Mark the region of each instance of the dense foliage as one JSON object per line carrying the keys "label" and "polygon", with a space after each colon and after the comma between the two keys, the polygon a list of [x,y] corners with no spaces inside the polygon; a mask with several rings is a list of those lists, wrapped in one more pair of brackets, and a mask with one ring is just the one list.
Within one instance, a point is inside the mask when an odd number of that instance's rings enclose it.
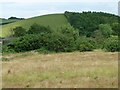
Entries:
{"label": "dense foliage", "polygon": [[73,12],[65,12],[65,15],[70,23],[70,24],[62,26],[55,31],[56,30],[52,30],[49,26],[46,27],[35,23],[31,25],[31,27],[27,30],[21,27],[17,27],[13,29],[15,39],[3,46],[4,52],[22,52],[34,50],[41,53],[59,52],[63,52],[80,51],[80,52],[87,51],[92,51],[95,49],[104,49],[104,50],[113,52],[115,51],[119,51],[120,48],[118,44],[118,38],[117,36],[119,32],[120,28],[119,28],[118,16],[113,15],[100,12],[101,13],[91,12],[75,13]]}
{"label": "dense foliage", "polygon": [[20,27],[17,27],[13,29],[14,35],[16,37],[24,36],[26,34],[26,30],[22,27],[18,26]]}
{"label": "dense foliage", "polygon": [[[54,32],[48,33],[47,31],[51,29],[47,28],[49,29],[46,28],[46,32],[41,31],[44,29],[39,29],[42,26],[37,25],[33,24],[35,25],[32,25],[33,30],[32,30],[30,26],[30,30],[31,30],[32,33],[28,33],[29,32],[30,32],[29,29],[26,33],[28,34],[26,34],[22,36],[20,36],[9,43],[5,46],[7,48],[3,49],[8,52],[9,52],[9,50],[13,52],[15,51],[16,52],[21,52],[33,50],[36,50],[41,52],[42,49],[44,53],[45,52],[48,51],[53,52],[69,52],[77,50],[82,51],[89,51],[93,50],[93,46],[88,39],[84,38],[84,42],[82,38],[79,38],[79,32],[78,30],[73,28],[74,27],[67,25],[69,26],[64,26],[59,29],[62,29],[58,32]],[[38,27],[39,31],[38,33],[37,28]],[[34,30],[35,30],[36,27],[36,31],[32,31]],[[80,44],[82,45],[79,45]]]}
{"label": "dense foliage", "polygon": [[[112,30],[114,31],[113,34],[116,35],[120,35],[120,23],[116,22],[117,23],[113,23],[112,26]],[[120,22],[120,21],[119,20],[119,22]]]}
{"label": "dense foliage", "polygon": [[24,20],[24,18],[19,18],[15,17],[11,17],[9,18],[8,17],[8,21],[10,19],[13,19]]}
{"label": "dense foliage", "polygon": [[98,29],[100,24],[109,24],[112,28],[113,23],[118,23],[118,18],[120,21],[120,17],[110,14],[101,12],[86,12],[80,13],[70,12],[66,11],[65,14],[66,17],[70,23],[73,27],[79,29],[79,31],[81,35],[85,35],[89,37],[90,35],[91,37],[91,35],[94,31]]}
{"label": "dense foliage", "polygon": [[104,44],[103,48],[106,49],[106,50],[111,52],[120,51],[120,46],[118,41],[118,37],[113,36],[109,38],[104,42]]}
{"label": "dense foliage", "polygon": [[73,41],[74,39],[70,37],[69,38],[63,35],[59,34],[58,35],[56,34],[30,34],[32,35],[28,34],[30,35],[26,35],[22,37],[20,37],[12,41],[11,43],[7,45],[10,49],[14,49],[14,51],[19,52],[34,50],[41,48],[44,48],[50,51],[61,52],[69,51],[73,50],[70,48],[74,47],[74,41]]}
{"label": "dense foliage", "polygon": [[29,34],[33,34],[44,33],[51,33],[51,30],[49,26],[47,27],[39,25],[35,23],[36,24],[33,24],[30,28],[27,33]]}
{"label": "dense foliage", "polygon": [[96,42],[93,40],[89,38],[83,37],[79,37],[76,41],[76,46],[77,50],[82,51],[93,51],[91,50],[95,49],[96,45]]}
{"label": "dense foliage", "polygon": [[111,33],[112,35],[112,29],[109,24],[100,24],[99,26],[99,30],[100,30],[103,36],[107,38],[110,37]]}

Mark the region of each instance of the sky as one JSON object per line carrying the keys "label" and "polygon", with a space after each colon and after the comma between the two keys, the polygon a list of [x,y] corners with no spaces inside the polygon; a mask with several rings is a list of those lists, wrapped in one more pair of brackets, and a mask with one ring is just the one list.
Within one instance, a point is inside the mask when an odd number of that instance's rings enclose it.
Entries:
{"label": "sky", "polygon": [[48,14],[59,13],[64,13],[66,11],[83,12],[81,11],[93,11],[100,12],[100,11],[114,14],[118,15],[118,4],[119,0],[0,0],[0,18],[8,18],[12,16],[23,18],[28,18],[32,17],[37,16]]}

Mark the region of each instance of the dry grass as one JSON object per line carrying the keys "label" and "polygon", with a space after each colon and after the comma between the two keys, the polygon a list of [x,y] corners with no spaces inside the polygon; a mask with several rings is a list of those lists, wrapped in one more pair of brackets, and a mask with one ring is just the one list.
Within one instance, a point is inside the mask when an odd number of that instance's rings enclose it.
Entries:
{"label": "dry grass", "polygon": [[118,87],[118,54],[117,52],[113,53],[107,52],[83,52],[85,53],[79,52],[68,53],[50,54],[44,55],[36,53],[28,52],[30,53],[11,54],[2,56],[5,58],[7,58],[11,61],[3,62],[3,87],[10,88],[10,87],[15,88],[23,88],[27,87],[38,88],[64,88],[76,87],[83,88],[113,88]]}

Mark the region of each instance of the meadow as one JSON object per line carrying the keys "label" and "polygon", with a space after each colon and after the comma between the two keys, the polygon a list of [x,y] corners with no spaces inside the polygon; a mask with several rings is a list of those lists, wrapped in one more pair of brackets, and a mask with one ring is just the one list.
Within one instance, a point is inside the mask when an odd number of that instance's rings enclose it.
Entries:
{"label": "meadow", "polygon": [[105,52],[101,51],[85,52],[80,52],[62,53],[44,54],[40,54],[36,52],[31,51],[31,52],[20,53],[14,54],[3,54],[3,60],[6,60],[2,62],[2,74],[3,84],[2,82],[3,88],[117,88],[118,86],[118,52]]}
{"label": "meadow", "polygon": [[7,20],[9,19],[1,19],[0,17],[0,25],[3,25],[11,23],[18,21],[17,19]]}

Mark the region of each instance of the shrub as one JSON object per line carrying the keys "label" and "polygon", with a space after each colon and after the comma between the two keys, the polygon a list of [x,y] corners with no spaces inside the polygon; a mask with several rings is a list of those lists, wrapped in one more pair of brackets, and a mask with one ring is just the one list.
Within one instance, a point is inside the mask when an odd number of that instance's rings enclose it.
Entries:
{"label": "shrub", "polygon": [[20,27],[17,27],[13,29],[14,35],[16,37],[24,36],[26,34],[26,30],[22,27],[18,26]]}
{"label": "shrub", "polygon": [[112,25],[113,35],[120,35],[120,30],[119,32],[120,28],[120,23],[113,23]]}
{"label": "shrub", "polygon": [[39,42],[40,36],[36,35],[31,35],[33,34],[29,35],[26,35],[18,38],[12,41],[12,44],[11,48],[15,50],[17,52],[21,52],[33,50],[40,48],[40,46],[41,46]]}
{"label": "shrub", "polygon": [[40,25],[39,25],[35,23],[30,27],[30,28],[27,33],[30,34],[34,34],[47,33],[51,33],[51,30],[49,26],[47,27]]}
{"label": "shrub", "polygon": [[37,52],[43,54],[47,54],[51,52],[47,50],[47,49],[43,47],[41,48],[36,50]]}
{"label": "shrub", "polygon": [[71,37],[58,33],[59,34],[52,34],[49,41],[48,50],[58,52],[70,52],[75,50],[75,44],[74,39],[75,38]]}
{"label": "shrub", "polygon": [[85,51],[93,51],[91,50],[95,49],[95,42],[91,39],[89,39],[85,37],[80,37],[76,42],[77,47],[76,45],[77,49],[78,50],[82,52]]}
{"label": "shrub", "polygon": [[10,48],[12,47],[8,45],[10,44],[6,45],[3,45],[2,48],[2,53],[15,53],[14,49],[12,48]]}
{"label": "shrub", "polygon": [[8,44],[7,47],[8,45],[9,49],[12,49],[16,51],[17,52],[22,52],[27,51],[34,50],[42,48],[44,48],[50,51],[61,52],[69,51],[73,51],[74,49],[75,44],[74,42],[74,38],[72,37],[68,37],[59,33],[59,34],[54,33],[52,34],[31,34],[20,37],[16,39],[11,42],[11,45]]}
{"label": "shrub", "polygon": [[74,28],[70,25],[68,23],[68,25],[61,27],[61,33],[69,37],[72,37],[76,40],[79,36],[79,30]]}
{"label": "shrub", "polygon": [[110,36],[112,33],[113,32],[111,26],[108,24],[100,24],[99,27],[100,32],[101,31],[103,36],[107,38],[110,37]]}
{"label": "shrub", "polygon": [[108,38],[104,43],[103,48],[108,51],[112,52],[119,51],[120,49],[119,42],[118,41],[118,37],[116,36],[115,36]]}
{"label": "shrub", "polygon": [[99,30],[97,30],[93,32],[92,37],[95,41],[96,42],[96,46],[97,48],[101,48],[103,46],[103,42],[106,38],[105,39],[101,31]]}

